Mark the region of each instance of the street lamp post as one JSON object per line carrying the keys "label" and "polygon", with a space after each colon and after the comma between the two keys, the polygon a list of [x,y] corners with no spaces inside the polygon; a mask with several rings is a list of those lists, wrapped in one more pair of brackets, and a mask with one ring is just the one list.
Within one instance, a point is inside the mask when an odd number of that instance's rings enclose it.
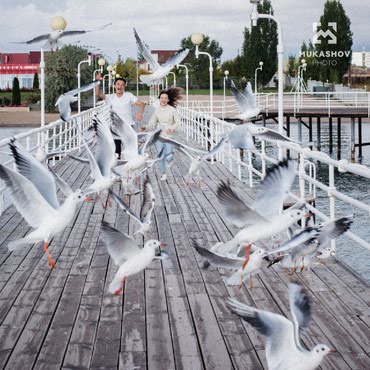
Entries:
{"label": "street lamp post", "polygon": [[[207,55],[209,59],[210,65],[209,69],[210,79],[210,116],[213,117],[213,73],[212,56],[208,53],[199,51],[199,45],[202,43],[203,39],[203,35],[199,33],[196,33],[192,34],[191,39],[192,43],[196,46],[195,55],[198,60],[200,54],[201,55]],[[212,145],[213,147],[213,142]]]}
{"label": "street lamp post", "polygon": [[[261,0],[250,0],[252,7],[252,15],[251,13],[252,26],[257,26],[257,19],[270,19],[276,22],[277,26],[278,42],[277,48],[278,58],[278,125],[280,134],[284,134],[284,129],[283,106],[284,102],[283,101],[283,78],[284,76],[283,71],[284,63],[283,59],[284,53],[283,39],[282,28],[280,21],[274,16],[270,14],[262,14],[258,13],[257,7]],[[283,153],[282,148],[279,148],[279,158],[282,159]]]}
{"label": "street lamp post", "polygon": [[188,87],[189,74],[188,67],[186,65],[178,64],[177,67],[178,70],[179,68],[180,67],[185,68],[185,73],[186,73],[185,77],[186,89],[186,107],[188,110],[188,97],[189,85]]}
{"label": "street lamp post", "polygon": [[41,108],[40,106],[41,114],[41,127],[44,127],[45,123],[45,70],[44,51],[42,47],[41,50],[40,69],[40,83],[40,89],[41,95],[40,100]]}
{"label": "street lamp post", "polygon": [[108,81],[108,94],[112,93],[111,92],[112,78],[113,65],[112,67],[112,65],[108,65],[107,68],[109,78]]}
{"label": "street lamp post", "polygon": [[260,70],[262,71],[263,67],[263,63],[261,60],[259,63],[259,67],[255,69],[255,96],[257,93],[257,86],[258,88],[257,79],[257,71]]}
{"label": "street lamp post", "polygon": [[168,72],[173,75],[174,79],[173,86],[177,87],[176,86],[176,76],[174,72]]}
{"label": "street lamp post", "polygon": [[225,77],[224,75],[223,82],[223,98],[225,104],[226,98],[226,82],[228,79],[229,72],[230,71],[226,70],[224,72]]}
{"label": "street lamp post", "polygon": [[[81,85],[81,71],[80,73],[81,65],[84,63],[88,63],[89,66],[91,66],[91,54],[88,54],[88,59],[83,61],[79,62],[78,67],[77,80],[78,78],[78,89],[80,89]],[[81,111],[81,102],[80,100],[81,94],[82,93],[78,92],[78,113],[82,112]]]}
{"label": "street lamp post", "polygon": [[105,85],[106,87],[105,80],[108,76],[108,84],[109,82],[110,76],[109,72],[107,75],[106,73],[103,77],[103,84],[102,88],[103,90],[103,94],[107,93],[106,92]]}
{"label": "street lamp post", "polygon": [[116,77],[117,73],[113,65],[113,68],[111,72],[113,83],[111,85],[112,91],[108,92],[110,93],[114,93],[114,81]]}
{"label": "street lamp post", "polygon": [[[95,70],[94,69],[93,75],[93,79],[94,83],[96,79],[96,73],[100,71],[101,75],[103,72],[103,68],[105,64],[105,60],[102,58],[101,57],[98,61],[99,68]],[[93,106],[95,109],[96,103],[96,92],[94,87],[93,92]],[[103,94],[104,92],[104,75],[103,77]]]}

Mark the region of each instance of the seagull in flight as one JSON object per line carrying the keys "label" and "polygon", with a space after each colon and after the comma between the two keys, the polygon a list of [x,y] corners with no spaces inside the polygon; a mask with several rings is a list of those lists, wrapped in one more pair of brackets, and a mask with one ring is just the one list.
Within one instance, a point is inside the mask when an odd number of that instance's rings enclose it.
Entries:
{"label": "seagull in flight", "polygon": [[[62,232],[73,219],[76,211],[77,205],[84,200],[90,200],[79,190],[73,192],[70,188],[56,173],[52,173],[46,166],[41,163],[17,143],[13,142],[9,144],[13,155],[18,173],[0,164],[0,179],[4,181],[16,208],[30,226],[35,229],[31,233],[20,239],[12,241],[8,244],[9,251],[13,251],[24,245],[36,243],[42,241],[44,242],[44,250],[48,258],[48,262],[51,269],[54,267],[55,263],[48,249],[49,244],[53,237]],[[64,203],[60,206],[56,192],[56,182],[66,196]]]}
{"label": "seagull in flight", "polygon": [[55,104],[55,106],[57,106],[62,120],[65,121],[69,120],[71,117],[71,107],[70,105],[75,102],[78,101],[78,97],[74,96],[79,93],[88,91],[93,89],[98,85],[100,84],[100,81],[94,81],[81,87],[70,91],[61,95],[60,95]]}
{"label": "seagull in flight", "polygon": [[84,34],[89,32],[101,30],[111,25],[113,23],[109,23],[99,28],[88,30],[77,30],[65,31],[61,29],[54,30],[50,33],[38,36],[34,38],[27,41],[19,42],[12,42],[19,44],[32,44],[47,40],[46,43],[41,48],[50,48],[53,52],[64,45],[58,40],[63,37]]}
{"label": "seagull in flight", "polygon": [[292,321],[281,315],[252,307],[230,298],[226,303],[230,310],[239,316],[266,337],[266,359],[269,370],[313,370],[318,367],[326,355],[337,351],[324,344],[319,344],[310,350],[305,349],[300,342],[299,335],[306,331],[311,320],[312,313],[311,302],[306,292],[301,285],[294,283],[289,283],[289,299]]}
{"label": "seagull in flight", "polygon": [[158,84],[163,78],[167,76],[172,69],[177,65],[181,63],[189,53],[189,49],[183,49],[176,53],[166,60],[164,64],[160,65],[153,57],[150,51],[144,44],[141,40],[135,29],[134,28],[134,33],[137,44],[140,51],[145,59],[149,64],[153,73],[149,75],[141,75],[140,78],[143,83],[150,85]]}
{"label": "seagull in flight", "polygon": [[103,220],[101,231],[102,239],[107,248],[109,254],[112,258],[114,262],[119,268],[109,286],[109,292],[118,295],[123,289],[127,277],[140,272],[150,265],[153,259],[166,259],[168,255],[160,251],[160,247],[163,247],[167,244],[152,239],[146,242],[143,248],[139,248],[134,238],[117,230],[104,221]]}

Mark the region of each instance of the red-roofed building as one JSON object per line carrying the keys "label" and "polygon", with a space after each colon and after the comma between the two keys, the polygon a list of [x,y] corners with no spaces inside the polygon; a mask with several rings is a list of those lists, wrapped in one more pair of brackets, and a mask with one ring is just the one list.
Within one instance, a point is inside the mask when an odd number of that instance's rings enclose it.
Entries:
{"label": "red-roofed building", "polygon": [[12,88],[14,76],[18,78],[21,88],[32,88],[33,84],[34,74],[39,72],[39,66],[41,55],[40,51],[34,51],[27,53],[0,53],[0,89],[5,89]]}

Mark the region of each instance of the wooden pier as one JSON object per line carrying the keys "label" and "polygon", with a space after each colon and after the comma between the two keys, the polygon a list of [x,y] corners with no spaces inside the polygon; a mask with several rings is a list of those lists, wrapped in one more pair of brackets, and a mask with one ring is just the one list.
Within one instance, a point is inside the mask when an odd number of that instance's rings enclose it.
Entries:
{"label": "wooden pier", "polygon": [[[54,270],[50,271],[41,245],[31,246],[9,254],[7,247],[8,241],[22,237],[30,228],[12,206],[0,218],[0,369],[123,369],[176,369],[191,370],[266,369],[263,337],[227,309],[224,302],[230,296],[257,307],[286,315],[290,318],[287,285],[292,276],[277,268],[265,269],[255,277],[253,289],[225,286],[225,280],[229,273],[215,268],[203,269],[201,259],[191,247],[191,240],[195,239],[202,245],[211,246],[217,242],[229,239],[237,230],[224,221],[215,193],[219,181],[228,179],[246,201],[250,200],[253,194],[218,162],[205,164],[203,168],[204,181],[200,189],[194,182],[186,186],[184,179],[187,169],[187,158],[176,152],[174,164],[168,174],[168,182],[159,181],[157,169],[152,169],[149,175],[157,196],[151,237],[167,243],[166,251],[171,257],[163,262],[155,261],[144,272],[127,278],[124,294],[117,297],[107,292],[107,288],[117,269],[99,239],[101,223],[103,219],[123,232],[132,234],[138,226],[115,205],[103,209],[99,202],[86,202],[80,207],[75,220],[64,232],[52,241],[50,250],[56,262]],[[339,352],[327,356],[320,368],[336,370],[370,369],[370,286],[338,260],[330,259],[327,264],[293,276],[308,289],[313,305],[313,320],[308,333],[301,339],[309,349],[318,343],[327,343]],[[56,165],[56,170],[74,188],[84,188],[90,181],[87,167],[65,158]],[[125,198],[135,210],[140,202],[140,194]],[[117,184],[114,190],[124,196]]]}

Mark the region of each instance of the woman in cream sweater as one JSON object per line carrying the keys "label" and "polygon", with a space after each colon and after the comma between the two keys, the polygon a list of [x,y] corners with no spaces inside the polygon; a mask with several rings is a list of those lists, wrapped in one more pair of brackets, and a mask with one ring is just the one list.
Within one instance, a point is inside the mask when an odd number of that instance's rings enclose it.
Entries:
{"label": "woman in cream sweater", "polygon": [[[172,88],[160,92],[159,98],[160,106],[156,109],[144,130],[151,131],[159,127],[162,129],[161,135],[167,137],[172,137],[175,130],[180,128],[181,121],[176,108],[177,102],[181,97],[179,88]],[[156,147],[159,153],[164,148],[162,155],[162,159],[159,164],[160,172],[162,173],[161,180],[166,181],[167,180],[166,169],[166,165],[170,166],[173,159],[173,145],[169,143],[163,143],[157,140]]]}

